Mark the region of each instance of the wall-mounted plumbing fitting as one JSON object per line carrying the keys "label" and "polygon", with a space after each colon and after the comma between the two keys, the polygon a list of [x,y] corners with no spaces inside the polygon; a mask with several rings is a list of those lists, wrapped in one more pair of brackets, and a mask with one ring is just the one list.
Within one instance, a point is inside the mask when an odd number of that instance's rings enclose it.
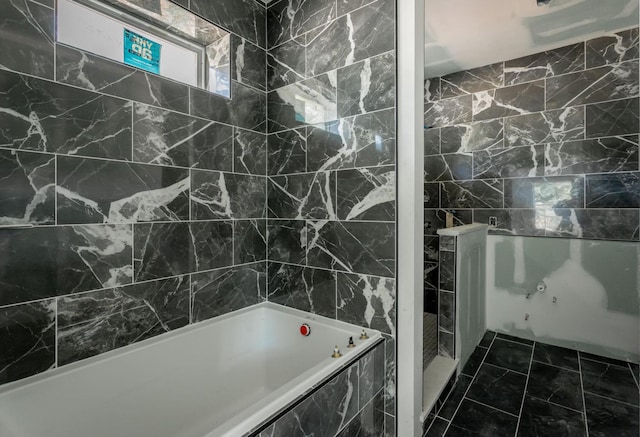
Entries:
{"label": "wall-mounted plumbing fitting", "polygon": [[349,341],[347,347],[350,348],[355,348],[356,346],[353,340],[353,337],[349,337]]}
{"label": "wall-mounted plumbing fitting", "polygon": [[543,281],[541,281],[537,284],[536,289],[538,292],[542,292],[546,291],[547,286],[546,285]]}
{"label": "wall-mounted plumbing fitting", "polygon": [[367,334],[364,329],[363,329],[359,338],[361,340],[365,340],[369,338]]}
{"label": "wall-mounted plumbing fitting", "polygon": [[333,358],[338,358],[342,356],[342,355],[337,345],[334,348],[333,354],[330,356]]}

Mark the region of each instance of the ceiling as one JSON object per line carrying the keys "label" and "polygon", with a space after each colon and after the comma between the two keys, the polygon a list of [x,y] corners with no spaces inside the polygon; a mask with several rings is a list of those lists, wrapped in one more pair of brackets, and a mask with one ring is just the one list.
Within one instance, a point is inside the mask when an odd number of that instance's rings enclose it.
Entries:
{"label": "ceiling", "polygon": [[612,31],[637,26],[639,21],[639,0],[552,0],[549,4],[538,7],[535,0],[425,0],[425,77],[430,78],[528,55],[578,42],[605,34]]}

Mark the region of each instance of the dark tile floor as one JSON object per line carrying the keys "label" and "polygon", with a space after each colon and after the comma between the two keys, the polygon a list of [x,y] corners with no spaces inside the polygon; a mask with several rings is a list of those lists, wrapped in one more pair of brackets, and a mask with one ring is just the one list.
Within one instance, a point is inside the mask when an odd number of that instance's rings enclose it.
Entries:
{"label": "dark tile floor", "polygon": [[499,334],[488,332],[473,353],[454,387],[426,432],[427,437],[453,436],[522,437],[640,437],[639,417],[640,405],[637,365]]}

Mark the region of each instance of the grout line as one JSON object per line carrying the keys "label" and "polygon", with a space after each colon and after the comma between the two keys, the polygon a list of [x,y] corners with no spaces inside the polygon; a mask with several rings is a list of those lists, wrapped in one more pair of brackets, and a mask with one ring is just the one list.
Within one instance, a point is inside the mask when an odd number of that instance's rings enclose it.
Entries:
{"label": "grout line", "polygon": [[464,399],[468,401],[473,402],[477,404],[482,405],[486,407],[499,412],[519,419],[519,416],[497,408],[489,405],[470,398],[465,397]]}
{"label": "grout line", "polygon": [[[622,362],[625,364],[619,365],[621,364],[616,364],[599,360],[597,358],[593,358],[582,356],[582,352],[578,351],[579,353],[579,359],[585,360],[601,364],[612,366],[619,368],[628,368],[628,362]],[[602,357],[605,358],[607,357]]]}
{"label": "grout line", "polygon": [[579,373],[579,370],[571,369],[569,368],[556,365],[534,359],[533,358],[533,362],[541,364],[559,369],[568,371],[576,373]]}
{"label": "grout line", "polygon": [[640,406],[636,404],[631,403],[617,399],[615,399],[596,393],[588,391],[584,391],[584,393],[612,402],[614,402],[633,407],[637,409],[640,408]]}
{"label": "grout line", "polygon": [[539,401],[550,404],[554,406],[569,410],[577,413],[584,414],[584,412],[570,407],[568,407],[565,405],[559,404],[555,402],[549,401],[545,399],[536,396],[530,395],[528,396]]}
{"label": "grout line", "polygon": [[528,385],[531,375],[530,375],[533,359],[536,342],[534,342],[531,352],[531,354],[528,371],[526,376],[527,376],[519,413],[518,416],[518,420],[515,435],[517,436],[520,425],[521,419],[522,414],[527,393]]}
{"label": "grout line", "polygon": [[55,316],[54,323],[54,362],[55,368],[59,367],[59,325],[58,317],[59,315],[59,307],[58,309],[59,302],[59,298],[55,297],[54,300],[54,318]]}
{"label": "grout line", "polygon": [[584,386],[582,370],[581,361],[581,355],[578,350],[578,361],[580,380],[580,386],[582,402],[583,410],[583,418],[585,427],[586,437],[589,437],[589,433],[587,415],[586,405],[585,398]]}

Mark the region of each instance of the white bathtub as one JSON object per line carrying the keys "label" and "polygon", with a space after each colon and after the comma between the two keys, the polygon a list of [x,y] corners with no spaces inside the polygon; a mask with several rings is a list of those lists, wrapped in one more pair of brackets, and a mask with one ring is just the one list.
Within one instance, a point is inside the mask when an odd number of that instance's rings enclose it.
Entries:
{"label": "white bathtub", "polygon": [[[0,437],[141,437],[242,436],[252,431],[379,341],[379,332],[367,329],[370,339],[363,341],[358,340],[361,328],[266,302],[233,313],[96,357],[1,387],[0,392]],[[305,338],[298,332],[302,322],[310,325],[312,334]],[[339,346],[343,356],[334,360],[331,356],[335,345]],[[350,335],[354,338],[357,348],[346,348]]]}

